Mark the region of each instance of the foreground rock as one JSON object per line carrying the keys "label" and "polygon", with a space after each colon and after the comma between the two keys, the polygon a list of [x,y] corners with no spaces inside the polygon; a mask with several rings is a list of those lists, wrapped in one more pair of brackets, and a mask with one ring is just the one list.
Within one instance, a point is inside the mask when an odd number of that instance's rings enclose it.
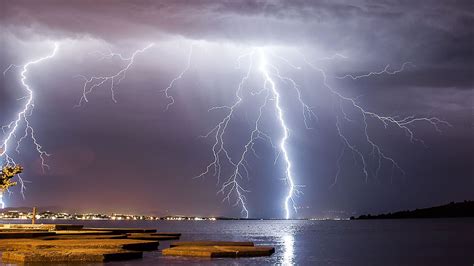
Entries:
{"label": "foreground rock", "polygon": [[54,232],[58,235],[109,235],[113,234],[113,231],[100,230],[94,231],[76,230],[61,230],[57,231],[52,231]]}
{"label": "foreground rock", "polygon": [[38,249],[80,249],[121,249],[137,251],[145,251],[156,250],[160,242],[156,241],[137,240],[125,239],[79,239],[55,240],[17,239],[19,240],[0,240],[0,250],[22,250],[29,249],[27,250]]}
{"label": "foreground rock", "polygon": [[52,224],[42,225],[10,224],[12,225],[0,225],[0,251],[2,251],[2,260],[5,262],[11,262],[34,263],[40,265],[57,262],[61,263],[90,262],[102,262],[120,260],[136,259],[143,257],[143,251],[150,251],[157,250],[159,243],[157,240],[166,240],[179,238],[179,234],[169,235],[157,235],[155,229],[129,228],[85,228],[81,225],[60,225]]}
{"label": "foreground rock", "polygon": [[[81,225],[56,225],[0,225],[0,251],[3,251],[2,258],[4,262],[43,263],[60,262],[64,263],[83,262],[101,262],[141,258],[144,251],[157,250],[159,244],[158,240],[172,240],[180,238],[181,233],[169,233],[165,232],[157,233],[155,229],[131,228],[85,228]],[[218,257],[242,257],[271,256],[275,251],[274,247],[262,246],[254,246],[254,242],[208,241],[194,241],[190,242],[172,242],[170,247],[162,251],[163,256],[188,256],[213,258]]]}
{"label": "foreground rock", "polygon": [[181,246],[164,249],[162,252],[163,255],[168,256],[182,256],[205,257],[215,258],[222,257],[247,257],[268,256],[272,255],[275,251],[274,247],[258,246]]}
{"label": "foreground rock", "polygon": [[168,240],[176,240],[180,238],[180,236],[174,235],[162,235],[154,233],[128,233],[127,236],[128,239],[147,240],[159,240],[163,241]]}
{"label": "foreground rock", "polygon": [[100,235],[78,234],[76,235],[56,235],[38,238],[38,239],[47,240],[62,240],[79,239],[83,240],[92,239],[126,239],[128,235],[110,235],[108,234],[104,235]]}
{"label": "foreground rock", "polygon": [[158,232],[156,233],[150,233],[153,235],[168,236],[175,236],[180,237],[181,235],[181,233],[169,232]]}
{"label": "foreground rock", "polygon": [[82,228],[83,231],[110,231],[114,234],[118,234],[135,233],[156,233],[157,230],[155,229],[135,228]]}
{"label": "foreground rock", "polygon": [[51,249],[39,250],[34,250],[12,251],[3,252],[2,259],[5,262],[24,262],[29,263],[33,262],[40,263],[63,262],[101,262],[142,258],[144,252],[138,251],[133,251],[106,249],[70,249],[66,250],[62,249]]}
{"label": "foreground rock", "polygon": [[18,230],[15,230],[11,231],[0,231],[0,239],[7,239],[34,238],[50,236],[54,236],[55,234],[54,232],[42,231],[28,231]]}
{"label": "foreground rock", "polygon": [[48,230],[52,231],[63,230],[81,230],[83,227],[83,225],[60,224],[59,224],[0,224],[0,230],[9,229],[33,230]]}
{"label": "foreground rock", "polygon": [[185,242],[172,242],[169,247],[188,246],[254,246],[254,242],[245,242],[225,241],[187,241],[189,242],[183,241]]}

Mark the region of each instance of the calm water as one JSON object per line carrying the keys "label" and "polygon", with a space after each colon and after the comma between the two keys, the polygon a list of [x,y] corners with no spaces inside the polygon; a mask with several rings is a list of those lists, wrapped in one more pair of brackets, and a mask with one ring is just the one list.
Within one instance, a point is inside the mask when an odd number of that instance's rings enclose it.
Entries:
{"label": "calm water", "polygon": [[[424,219],[402,220],[344,221],[187,221],[139,221],[127,222],[119,221],[79,222],[87,226],[101,227],[137,227],[156,228],[161,231],[174,232],[179,232],[183,234],[181,240],[220,240],[253,241],[257,244],[276,246],[276,253],[270,257],[229,259],[195,259],[161,256],[160,252],[146,252],[142,260],[106,263],[105,265],[151,265],[160,264],[167,265],[171,264],[228,265],[251,264],[255,265],[268,264],[288,265],[292,264],[303,265],[468,265],[474,265],[474,219],[467,218],[463,219]],[[160,249],[165,248],[170,244],[163,240],[160,244]]]}

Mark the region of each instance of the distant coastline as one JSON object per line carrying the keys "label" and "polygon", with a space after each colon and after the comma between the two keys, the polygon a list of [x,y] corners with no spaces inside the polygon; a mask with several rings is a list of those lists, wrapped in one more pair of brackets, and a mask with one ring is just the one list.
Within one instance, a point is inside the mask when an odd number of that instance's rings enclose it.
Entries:
{"label": "distant coastline", "polygon": [[357,217],[350,217],[351,220],[358,220],[381,219],[399,219],[422,218],[445,218],[468,217],[474,217],[474,201],[465,201],[463,202],[452,202],[448,204],[434,207],[411,210],[400,211],[392,213],[381,214],[375,215],[368,214]]}
{"label": "distant coastline", "polygon": [[[64,221],[71,220],[98,220],[123,221],[146,220],[152,221],[157,220],[180,221],[205,221],[228,220],[239,220],[243,221],[262,220],[287,220],[279,218],[243,218],[215,216],[214,217],[200,216],[171,215],[161,216],[111,213],[113,214],[93,213],[68,213],[64,211],[48,211],[39,211],[35,216],[37,220],[60,220]],[[353,216],[349,218],[305,218],[291,219],[294,220],[360,220],[385,219],[399,219],[422,218],[451,218],[474,217],[474,201],[466,201],[460,202],[453,202],[444,205],[420,209],[399,211],[391,213],[379,214],[365,214],[357,217]],[[0,221],[17,220],[31,220],[33,216],[32,208],[28,207],[11,207],[0,210]],[[43,207],[39,209],[47,209]]]}

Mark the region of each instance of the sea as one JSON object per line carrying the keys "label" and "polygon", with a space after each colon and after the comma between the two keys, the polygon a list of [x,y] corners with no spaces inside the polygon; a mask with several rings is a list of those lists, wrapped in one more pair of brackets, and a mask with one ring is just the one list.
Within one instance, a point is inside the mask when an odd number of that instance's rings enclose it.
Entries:
{"label": "sea", "polygon": [[[128,265],[132,266],[139,265],[365,265],[465,265],[470,266],[474,265],[474,218],[441,218],[437,219],[370,220],[342,220],[338,221],[326,220],[322,221],[306,220],[231,220],[207,221],[73,221],[88,227],[106,227],[155,228],[163,232],[181,232],[183,241],[196,240],[252,241],[256,244],[275,246],[276,252],[270,257],[206,259],[162,256],[160,251],[145,252],[143,259],[120,262],[110,262],[102,264],[80,264],[84,265]],[[160,241],[160,250],[169,246],[169,241]]]}

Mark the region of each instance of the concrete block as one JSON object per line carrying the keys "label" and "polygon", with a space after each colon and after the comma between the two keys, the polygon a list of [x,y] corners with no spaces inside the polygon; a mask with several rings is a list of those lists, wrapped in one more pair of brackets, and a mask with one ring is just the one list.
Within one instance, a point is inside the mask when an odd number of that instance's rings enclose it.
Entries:
{"label": "concrete block", "polygon": [[160,242],[156,241],[141,240],[121,239],[79,239],[55,240],[17,239],[19,240],[0,240],[0,250],[4,250],[38,249],[58,248],[63,249],[122,249],[138,251],[143,251],[156,250]]}
{"label": "concrete block", "polygon": [[186,246],[254,246],[254,242],[246,242],[226,241],[185,241],[181,242],[172,242],[169,247]]}
{"label": "concrete block", "polygon": [[144,233],[129,233],[128,235],[127,233],[127,238],[130,239],[149,240],[163,240],[161,241],[170,240],[175,240],[180,238],[179,236],[169,235],[160,235]]}
{"label": "concrete block", "polygon": [[0,239],[6,239],[35,238],[49,236],[54,236],[55,234],[54,232],[42,231],[30,231],[15,230],[11,231],[4,231],[0,232]]}
{"label": "concrete block", "polygon": [[272,255],[275,251],[274,247],[260,246],[181,246],[179,247],[175,247],[164,249],[162,252],[163,255],[168,256],[181,256],[204,257],[209,257],[213,258],[222,257],[249,257],[268,256]]}
{"label": "concrete block", "polygon": [[135,233],[156,233],[157,230],[156,229],[136,228],[84,228],[81,230],[88,231],[110,231],[114,234],[118,234]]}
{"label": "concrete block", "polygon": [[44,263],[61,262],[101,262],[123,260],[142,258],[144,252],[136,251],[115,250],[107,249],[53,249],[39,250],[35,249],[33,250],[11,251],[3,252],[2,259],[5,262]]}

